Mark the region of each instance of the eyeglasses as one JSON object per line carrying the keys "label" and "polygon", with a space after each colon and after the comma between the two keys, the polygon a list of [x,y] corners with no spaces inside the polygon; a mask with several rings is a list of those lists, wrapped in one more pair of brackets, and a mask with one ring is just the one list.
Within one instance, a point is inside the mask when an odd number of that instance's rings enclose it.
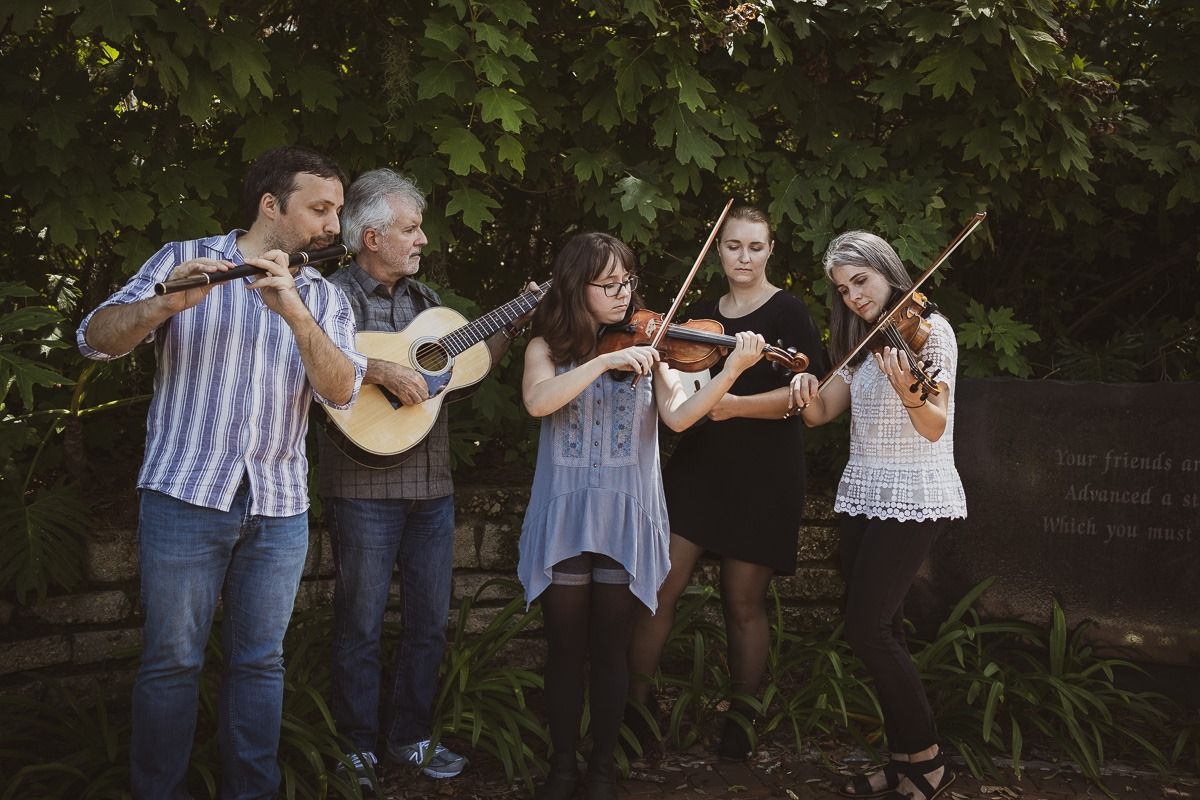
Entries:
{"label": "eyeglasses", "polygon": [[636,291],[639,281],[638,275],[630,275],[625,281],[617,283],[598,284],[589,282],[589,285],[603,289],[604,293],[606,297],[618,297],[624,289],[628,289],[631,294]]}

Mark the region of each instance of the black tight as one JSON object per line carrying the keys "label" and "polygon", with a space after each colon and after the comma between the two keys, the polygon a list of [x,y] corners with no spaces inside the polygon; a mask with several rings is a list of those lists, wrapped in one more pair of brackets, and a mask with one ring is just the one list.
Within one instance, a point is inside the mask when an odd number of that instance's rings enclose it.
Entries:
{"label": "black tight", "polygon": [[767,590],[774,572],[772,568],[727,558],[721,562],[721,593],[727,639],[727,653],[733,694],[757,695],[765,671],[769,647],[770,628],[766,605]]}
{"label": "black tight", "polygon": [[918,673],[907,647],[903,626],[903,600],[930,548],[945,524],[944,520],[921,522],[873,519],[851,516],[842,519],[840,549],[843,569],[848,585],[845,619],[845,637],[874,680],[881,707],[890,750],[900,753],[917,753],[935,744],[937,737],[933,715]]}
{"label": "black tight", "polygon": [[[589,767],[592,771],[607,772],[611,770],[628,686],[627,656],[633,617],[638,602],[627,585],[592,582],[580,585],[551,584],[541,596],[548,650],[545,677],[545,702],[553,749],[553,766],[558,769],[573,768],[583,705],[586,665],[590,659],[590,707],[592,746]],[[593,556],[594,567],[621,569],[620,565],[607,557]]]}

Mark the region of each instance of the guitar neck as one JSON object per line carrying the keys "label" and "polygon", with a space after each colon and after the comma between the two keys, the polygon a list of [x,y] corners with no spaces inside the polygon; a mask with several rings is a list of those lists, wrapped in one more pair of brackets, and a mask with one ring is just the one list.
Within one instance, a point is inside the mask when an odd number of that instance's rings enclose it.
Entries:
{"label": "guitar neck", "polygon": [[452,355],[458,355],[476,344],[489,338],[501,329],[510,325],[516,320],[533,310],[549,288],[553,281],[546,281],[539,286],[537,291],[525,291],[518,297],[444,336],[439,340]]}

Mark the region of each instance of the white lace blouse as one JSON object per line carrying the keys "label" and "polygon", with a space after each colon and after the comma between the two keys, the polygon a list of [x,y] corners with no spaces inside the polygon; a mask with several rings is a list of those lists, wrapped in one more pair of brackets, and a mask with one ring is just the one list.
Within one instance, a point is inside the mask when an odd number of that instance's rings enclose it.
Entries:
{"label": "white lace blouse", "polygon": [[852,515],[909,521],[967,517],[965,493],[953,460],[954,403],[953,399],[957,362],[957,344],[952,327],[943,316],[935,314],[931,319],[933,329],[919,356],[934,361],[930,369],[942,369],[936,380],[949,386],[946,429],[937,442],[929,442],[914,429],[906,410],[887,379],[870,355],[856,367],[842,369],[839,374],[851,387],[851,428],[849,460],[840,480],[834,510]]}

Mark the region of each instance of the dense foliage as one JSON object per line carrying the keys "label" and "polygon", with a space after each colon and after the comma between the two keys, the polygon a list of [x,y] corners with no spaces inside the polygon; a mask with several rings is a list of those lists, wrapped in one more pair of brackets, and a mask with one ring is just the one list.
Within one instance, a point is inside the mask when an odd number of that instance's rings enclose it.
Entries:
{"label": "dense foliage", "polygon": [[[580,227],[612,230],[638,246],[652,305],[664,302],[729,194],[768,207],[780,237],[772,274],[825,317],[819,254],[835,231],[867,227],[888,237],[916,271],[975,210],[986,207],[992,216],[931,291],[958,327],[966,373],[1127,380],[1196,378],[1200,77],[1187,56],[1200,33],[1200,9],[1191,2],[903,0],[746,2],[443,0],[421,3],[201,0],[11,0],[0,15],[0,251],[6,271],[0,290],[0,536],[13,557],[0,566],[0,588],[23,597],[72,583],[80,488],[101,463],[136,463],[151,360],[148,349],[109,365],[86,365],[72,346],[77,322],[164,241],[218,232],[240,224],[236,200],[246,163],[269,146],[300,142],[334,154],[351,173],[388,163],[414,174],[430,194],[428,278],[469,315],[509,299],[527,276],[543,277],[557,244]],[[500,442],[499,457],[521,460],[532,443],[515,395],[516,359],[510,359],[455,416],[455,453],[470,461],[482,440]],[[721,280],[711,263],[704,279],[712,292]]]}

